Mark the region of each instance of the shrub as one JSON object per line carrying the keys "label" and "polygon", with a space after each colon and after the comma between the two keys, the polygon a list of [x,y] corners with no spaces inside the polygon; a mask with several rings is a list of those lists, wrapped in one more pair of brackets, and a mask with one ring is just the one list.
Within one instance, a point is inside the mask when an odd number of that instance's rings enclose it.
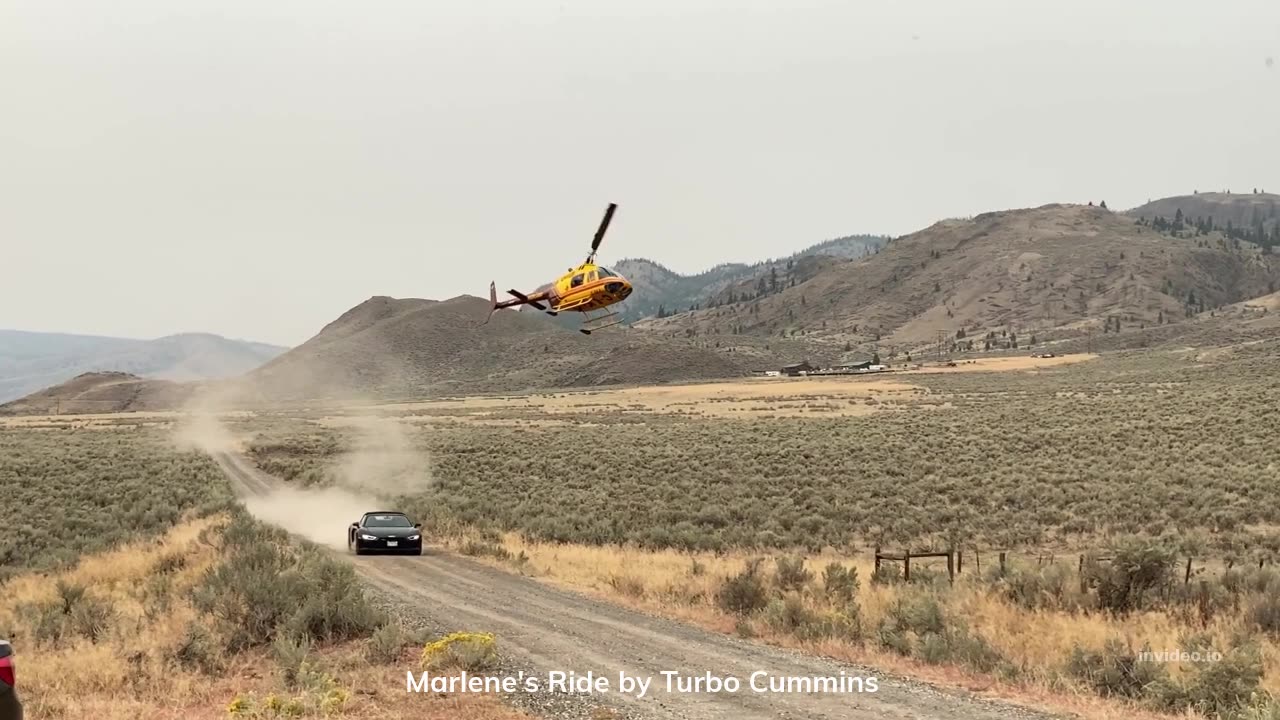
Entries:
{"label": "shrub", "polygon": [[465,542],[459,550],[462,554],[474,557],[491,557],[501,560],[507,560],[511,559],[510,551],[495,542],[483,540],[476,540],[472,539]]}
{"label": "shrub", "polygon": [[1089,559],[1085,566],[1085,583],[1096,590],[1099,607],[1117,614],[1124,614],[1142,607],[1146,594],[1150,591],[1168,585],[1173,577],[1174,555],[1169,549],[1144,540],[1129,540],[1117,545],[1113,552],[1113,558],[1108,564]]}
{"label": "shrub", "polygon": [[309,639],[286,635],[279,635],[272,644],[272,654],[281,673],[281,677],[287,686],[294,687],[300,684],[300,680],[303,668],[310,653],[311,643]]}
{"label": "shrub", "polygon": [[93,642],[97,642],[106,631],[115,613],[110,603],[97,597],[85,596],[73,608],[69,618],[72,632],[88,639]]}
{"label": "shrub", "polygon": [[370,662],[377,664],[386,664],[394,662],[399,658],[406,643],[405,635],[399,624],[394,622],[388,622],[373,633],[368,642],[365,653]]}
{"label": "shrub", "polygon": [[959,662],[981,673],[990,673],[1001,667],[1004,662],[1004,658],[986,639],[962,626],[958,626],[951,629],[946,637],[950,652],[953,661]]}
{"label": "shrub", "polygon": [[610,586],[617,592],[623,595],[634,598],[641,598],[645,596],[646,592],[646,586],[642,579],[627,575],[615,575],[610,576],[608,580]]}
{"label": "shrub", "polygon": [[1141,659],[1120,640],[1114,638],[1106,641],[1102,650],[1098,651],[1084,649],[1078,646],[1074,647],[1067,664],[1067,673],[1081,680],[1099,695],[1141,699],[1155,688],[1168,682],[1165,668],[1158,663]]}
{"label": "shrub", "polygon": [[181,643],[170,656],[182,667],[213,675],[221,671],[223,667],[221,655],[216,642],[204,625],[196,620],[187,624]]}
{"label": "shrub", "polygon": [[931,593],[901,597],[889,608],[886,619],[899,629],[913,632],[919,635],[932,634],[942,634],[946,629],[947,621],[941,604],[937,596]]}
{"label": "shrub", "polygon": [[456,632],[426,645],[422,653],[421,662],[423,669],[434,670],[453,668],[469,671],[475,671],[489,669],[497,665],[496,639],[492,634],[484,633]]}
{"label": "shrub", "polygon": [[341,640],[366,635],[381,625],[384,617],[367,603],[351,565],[332,559],[310,545],[296,551],[287,545],[288,535],[259,523],[242,513],[235,516],[223,534],[224,560],[208,571],[192,597],[197,609],[212,615],[222,627],[228,640],[228,649],[235,651],[272,642],[281,630],[304,639]]}
{"label": "shrub", "polygon": [[1256,646],[1246,645],[1234,648],[1225,653],[1221,661],[1197,663],[1192,675],[1179,683],[1165,683],[1157,701],[1169,709],[1177,711],[1189,708],[1201,714],[1212,717],[1226,717],[1248,706],[1258,690],[1263,674],[1262,660]]}
{"label": "shrub", "polygon": [[833,600],[844,602],[851,601],[856,596],[859,586],[859,582],[856,568],[849,568],[839,563],[832,562],[825,569],[823,573],[823,584],[826,595]]}
{"label": "shrub", "polygon": [[860,644],[864,638],[864,629],[861,613],[856,604],[849,603],[843,609],[824,613],[812,618],[795,633],[802,639],[811,640],[835,638]]}
{"label": "shrub", "polygon": [[716,596],[717,603],[722,610],[742,616],[748,615],[763,609],[768,603],[768,595],[764,582],[759,575],[759,561],[750,561],[741,573],[725,580]]}
{"label": "shrub", "polygon": [[774,630],[778,632],[797,634],[799,630],[813,623],[817,615],[809,608],[805,604],[800,596],[794,593],[790,593],[783,598],[774,600],[768,603],[764,615],[766,623]]}
{"label": "shrub", "polygon": [[785,591],[798,591],[813,579],[813,574],[805,566],[805,559],[801,557],[780,557],[775,560],[776,568],[776,580],[779,588]]}
{"label": "shrub", "polygon": [[1257,596],[1247,608],[1246,615],[1249,624],[1261,631],[1276,636],[1280,636],[1280,583],[1276,583],[1271,590]]}
{"label": "shrub", "polygon": [[901,569],[895,563],[886,563],[875,569],[871,576],[871,583],[874,585],[888,585],[900,583],[903,577]]}
{"label": "shrub", "polygon": [[1247,704],[1238,711],[1232,714],[1230,720],[1280,720],[1280,700],[1268,693],[1254,693]]}
{"label": "shrub", "polygon": [[368,603],[353,567],[349,564],[336,561],[313,547],[303,549],[297,569],[303,581],[299,584],[305,589],[305,600],[289,619],[288,626],[291,631],[316,640],[335,641],[347,640],[367,636],[385,623],[385,616]]}
{"label": "shrub", "polygon": [[1033,570],[1028,568],[1011,568],[1003,574],[995,573],[989,577],[998,593],[1008,601],[1020,607],[1031,610],[1046,609],[1067,609],[1079,604],[1073,597],[1077,592],[1073,587],[1073,575],[1069,568],[1062,564],[1053,564]]}

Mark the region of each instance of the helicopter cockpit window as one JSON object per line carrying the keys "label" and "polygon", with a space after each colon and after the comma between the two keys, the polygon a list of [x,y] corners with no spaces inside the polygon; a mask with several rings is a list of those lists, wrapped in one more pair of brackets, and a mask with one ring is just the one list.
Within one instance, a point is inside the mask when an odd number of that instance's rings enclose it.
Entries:
{"label": "helicopter cockpit window", "polygon": [[597,280],[597,272],[593,270],[588,273],[586,278],[587,282],[593,282]]}
{"label": "helicopter cockpit window", "polygon": [[598,267],[599,278],[603,279],[614,276],[614,273],[606,268],[602,267]]}
{"label": "helicopter cockpit window", "polygon": [[584,274],[578,274],[573,277],[570,283],[571,287],[578,287],[582,285],[584,280]]}

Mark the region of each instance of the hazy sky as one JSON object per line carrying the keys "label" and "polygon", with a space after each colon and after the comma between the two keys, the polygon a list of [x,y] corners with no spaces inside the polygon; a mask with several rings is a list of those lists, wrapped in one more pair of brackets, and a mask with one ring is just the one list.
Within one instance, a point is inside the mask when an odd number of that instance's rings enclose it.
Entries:
{"label": "hazy sky", "polygon": [[904,234],[946,217],[1053,202],[1103,200],[1116,209],[1195,189],[1280,187],[1280,66],[1280,3],[1275,0],[916,0],[907,2],[698,0],[428,0],[371,2],[302,0],[0,0],[0,328],[150,337],[181,331],[205,331],[282,344],[298,344],[346,309],[372,295],[439,298],[487,293],[488,283],[533,287],[582,259],[606,203],[621,205],[600,260],[646,255],[685,273],[728,261],[780,256],[829,237],[862,232]]}

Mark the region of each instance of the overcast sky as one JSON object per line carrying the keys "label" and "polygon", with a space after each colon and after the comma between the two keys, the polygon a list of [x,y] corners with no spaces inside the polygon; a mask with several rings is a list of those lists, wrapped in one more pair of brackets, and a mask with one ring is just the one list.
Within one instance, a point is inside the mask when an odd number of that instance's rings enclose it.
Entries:
{"label": "overcast sky", "polygon": [[370,295],[438,298],[487,294],[488,283],[534,287],[582,259],[606,203],[620,206],[600,260],[644,255],[683,272],[782,255],[831,237],[862,232],[905,234],[943,218],[1046,203],[1106,200],[1115,209],[1197,189],[1280,187],[1280,6],[1276,0],[917,0],[909,2],[697,0],[426,0],[373,2],[301,0],[0,0],[0,328],[147,337],[198,330],[292,346]]}

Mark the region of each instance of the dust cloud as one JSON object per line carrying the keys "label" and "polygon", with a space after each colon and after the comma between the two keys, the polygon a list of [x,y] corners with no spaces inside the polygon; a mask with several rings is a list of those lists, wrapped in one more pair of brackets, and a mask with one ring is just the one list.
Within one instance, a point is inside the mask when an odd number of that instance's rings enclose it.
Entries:
{"label": "dust cloud", "polygon": [[342,488],[297,488],[280,485],[263,495],[247,495],[242,498],[242,503],[248,512],[261,521],[275,525],[318,544],[340,550],[346,550],[346,528],[364,512],[382,509],[383,502],[376,496],[358,493]]}
{"label": "dust cloud", "polygon": [[418,493],[428,490],[432,483],[432,470],[427,453],[415,446],[406,430],[406,425],[394,418],[370,416],[346,417],[347,424],[356,430],[354,446],[342,456],[337,464],[337,485],[343,488],[371,493],[382,496],[393,496]]}
{"label": "dust cloud", "polygon": [[184,410],[183,419],[174,426],[174,441],[182,448],[202,451],[213,457],[228,473],[245,509],[254,517],[324,546],[346,550],[346,528],[365,511],[395,509],[392,497],[426,491],[432,485],[432,470],[427,451],[416,447],[404,423],[392,417],[342,415],[332,420],[355,431],[351,447],[332,463],[331,484],[323,487],[290,486],[258,471],[243,453],[252,437],[252,431],[234,432],[227,421],[252,417],[252,413],[227,410],[234,397],[213,393],[194,398]]}

